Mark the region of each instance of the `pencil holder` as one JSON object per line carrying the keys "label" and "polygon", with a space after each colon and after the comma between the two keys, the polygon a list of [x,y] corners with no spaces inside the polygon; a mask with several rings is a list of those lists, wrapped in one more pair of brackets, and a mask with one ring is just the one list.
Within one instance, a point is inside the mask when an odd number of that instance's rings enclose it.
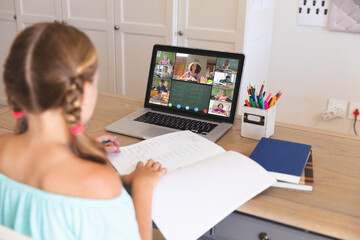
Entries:
{"label": "pencil holder", "polygon": [[241,132],[241,136],[244,137],[260,140],[263,137],[269,137],[274,134],[275,124],[275,119],[276,105],[266,110],[252,107],[243,106],[242,111],[242,119]]}

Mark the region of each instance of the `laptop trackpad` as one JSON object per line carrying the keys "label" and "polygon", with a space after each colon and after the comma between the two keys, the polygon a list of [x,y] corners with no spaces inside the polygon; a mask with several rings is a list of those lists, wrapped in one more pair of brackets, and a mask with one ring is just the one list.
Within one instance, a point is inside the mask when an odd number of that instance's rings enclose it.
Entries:
{"label": "laptop trackpad", "polygon": [[141,132],[141,135],[146,139],[157,136],[169,133],[178,131],[179,130],[171,129],[165,129],[158,127],[150,127]]}

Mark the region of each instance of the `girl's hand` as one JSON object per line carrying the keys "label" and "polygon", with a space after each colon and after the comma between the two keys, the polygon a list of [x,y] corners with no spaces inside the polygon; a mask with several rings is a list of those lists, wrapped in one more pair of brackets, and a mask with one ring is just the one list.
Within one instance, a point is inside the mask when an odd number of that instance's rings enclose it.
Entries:
{"label": "girl's hand", "polygon": [[122,180],[125,184],[130,185],[136,184],[137,185],[141,185],[148,188],[152,189],[157,185],[159,181],[166,172],[166,168],[162,168],[160,163],[159,162],[155,162],[151,159],[144,165],[142,162],[138,162],[138,163],[135,170],[131,174],[122,176]]}
{"label": "girl's hand", "polygon": [[101,135],[103,136],[96,137],[95,140],[103,144],[104,144],[105,150],[110,153],[113,152],[120,153],[119,145],[120,147],[120,145],[116,137],[109,135]]}

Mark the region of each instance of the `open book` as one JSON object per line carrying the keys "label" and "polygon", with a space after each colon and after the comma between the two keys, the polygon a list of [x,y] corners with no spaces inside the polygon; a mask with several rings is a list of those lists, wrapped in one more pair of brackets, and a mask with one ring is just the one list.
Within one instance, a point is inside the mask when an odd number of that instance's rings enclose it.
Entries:
{"label": "open book", "polygon": [[120,174],[129,174],[134,170],[138,161],[146,163],[149,158],[160,162],[168,171],[158,184],[154,191],[152,210],[152,216],[155,223],[166,239],[197,239],[224,218],[243,204],[272,185],[276,181],[270,174],[254,161],[239,153],[225,150],[216,144],[200,136],[189,131],[182,131],[164,135],[146,140],[136,144],[120,148],[122,153],[112,153],[108,155],[111,162]]}

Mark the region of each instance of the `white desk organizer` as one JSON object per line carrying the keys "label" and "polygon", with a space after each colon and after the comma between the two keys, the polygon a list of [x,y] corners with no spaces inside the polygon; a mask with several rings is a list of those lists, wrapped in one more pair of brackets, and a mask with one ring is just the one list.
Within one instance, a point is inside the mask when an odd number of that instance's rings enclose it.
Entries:
{"label": "white desk organizer", "polygon": [[276,106],[272,106],[272,107],[266,110],[252,107],[243,106],[242,111],[242,119],[241,132],[241,136],[244,137],[260,140],[263,137],[269,137],[273,135],[275,127],[275,118]]}

